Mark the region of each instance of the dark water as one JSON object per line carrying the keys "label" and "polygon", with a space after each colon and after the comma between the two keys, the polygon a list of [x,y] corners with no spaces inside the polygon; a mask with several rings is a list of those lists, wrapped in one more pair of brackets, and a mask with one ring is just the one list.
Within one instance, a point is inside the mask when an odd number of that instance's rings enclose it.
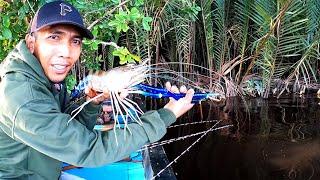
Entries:
{"label": "dark water", "polygon": [[[242,180],[271,179],[320,179],[320,105],[318,104],[320,100],[313,96],[301,98],[292,96],[279,99],[271,98],[267,100],[261,99],[247,99],[246,103],[236,98],[229,99],[225,102],[220,104],[210,104],[206,103],[202,105],[202,111],[199,106],[196,106],[189,116],[182,119],[179,123],[195,121],[207,120],[222,120],[219,125],[234,124],[231,128],[220,130],[210,133],[206,136],[189,151],[185,155],[181,156],[173,166],[174,171],[178,179],[184,180],[197,179],[231,180],[236,179]],[[198,125],[190,125],[177,128],[170,128],[165,138],[172,138],[187,135],[208,129],[215,123],[206,123]],[[164,146],[170,162],[179,155],[200,136],[173,143]]]}

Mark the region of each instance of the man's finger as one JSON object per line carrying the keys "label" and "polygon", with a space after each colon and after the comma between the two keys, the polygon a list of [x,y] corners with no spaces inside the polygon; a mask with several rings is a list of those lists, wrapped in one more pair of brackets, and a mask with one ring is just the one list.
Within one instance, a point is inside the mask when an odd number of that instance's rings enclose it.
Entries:
{"label": "man's finger", "polygon": [[108,90],[106,88],[103,92],[104,96],[105,99],[110,98],[110,94]]}
{"label": "man's finger", "polygon": [[171,83],[170,82],[166,82],[165,86],[168,91],[170,91],[171,87]]}
{"label": "man's finger", "polygon": [[187,91],[187,90],[186,86],[182,85],[180,88],[180,93],[186,93]]}
{"label": "man's finger", "polygon": [[91,85],[88,85],[85,89],[84,93],[85,91],[85,94],[89,94],[92,88]]}
{"label": "man's finger", "polygon": [[85,88],[85,94],[89,97],[91,98],[96,96],[97,94],[92,88],[91,86],[87,86],[89,87]]}
{"label": "man's finger", "polygon": [[170,91],[174,93],[179,93],[179,90],[177,86],[173,85],[173,87],[172,85]]}
{"label": "man's finger", "polygon": [[189,89],[187,92],[185,97],[187,101],[191,102],[194,94],[195,93],[193,89]]}

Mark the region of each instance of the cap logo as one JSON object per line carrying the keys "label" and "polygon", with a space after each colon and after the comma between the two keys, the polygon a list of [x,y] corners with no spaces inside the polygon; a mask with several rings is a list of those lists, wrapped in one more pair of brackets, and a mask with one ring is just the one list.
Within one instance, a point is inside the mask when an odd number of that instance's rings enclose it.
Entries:
{"label": "cap logo", "polygon": [[68,13],[72,12],[72,8],[69,6],[63,3],[60,3],[61,10],[60,13],[63,17],[64,16]]}

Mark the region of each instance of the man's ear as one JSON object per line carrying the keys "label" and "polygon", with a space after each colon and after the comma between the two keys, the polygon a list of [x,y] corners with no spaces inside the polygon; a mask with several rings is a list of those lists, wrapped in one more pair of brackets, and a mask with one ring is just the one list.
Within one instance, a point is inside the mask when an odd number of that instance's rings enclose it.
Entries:
{"label": "man's ear", "polygon": [[27,47],[30,51],[32,53],[34,53],[34,48],[35,50],[34,46],[35,48],[35,39],[34,35],[30,34],[27,34],[25,38],[26,43]]}

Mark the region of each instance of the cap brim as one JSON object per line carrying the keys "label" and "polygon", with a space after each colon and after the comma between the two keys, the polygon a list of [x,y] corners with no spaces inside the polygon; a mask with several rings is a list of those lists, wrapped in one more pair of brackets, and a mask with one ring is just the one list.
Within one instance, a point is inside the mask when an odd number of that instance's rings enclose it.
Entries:
{"label": "cap brim", "polygon": [[47,26],[59,24],[65,24],[72,25],[79,29],[79,33],[83,36],[81,37],[84,37],[88,39],[93,39],[94,37],[90,30],[89,30],[83,26],[79,24],[72,22],[66,21],[64,22],[59,21],[55,22],[52,22],[48,24],[47,24],[44,26],[37,28],[37,31]]}

